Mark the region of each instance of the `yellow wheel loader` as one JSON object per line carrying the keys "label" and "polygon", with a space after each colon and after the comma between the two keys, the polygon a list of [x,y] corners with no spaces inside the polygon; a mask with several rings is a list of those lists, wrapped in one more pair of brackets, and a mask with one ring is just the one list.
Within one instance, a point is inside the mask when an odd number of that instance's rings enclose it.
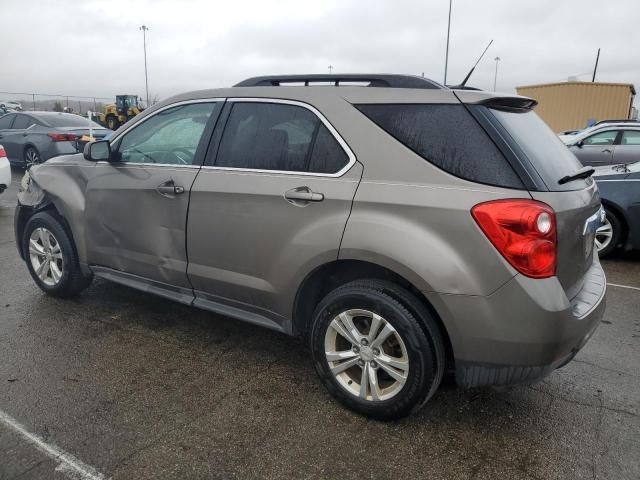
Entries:
{"label": "yellow wheel loader", "polygon": [[108,104],[103,107],[103,111],[99,113],[99,123],[112,130],[116,130],[120,126],[143,111],[144,109],[137,95],[117,95],[115,104]]}

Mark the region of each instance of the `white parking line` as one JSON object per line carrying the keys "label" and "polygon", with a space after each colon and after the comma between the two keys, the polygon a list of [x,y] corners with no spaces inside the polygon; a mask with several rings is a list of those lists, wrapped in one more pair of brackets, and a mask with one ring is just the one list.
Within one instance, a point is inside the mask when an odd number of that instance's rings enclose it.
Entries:
{"label": "white parking line", "polygon": [[105,480],[105,476],[90,466],[85,464],[72,455],[67,453],[55,446],[45,442],[38,436],[27,431],[20,423],[4,412],[0,410],[0,422],[7,426],[20,435],[39,450],[56,461],[60,462],[55,470],[59,472],[68,473],[71,478],[78,478],[82,480]]}
{"label": "white parking line", "polygon": [[618,284],[612,283],[607,283],[608,286],[610,286],[628,289],[640,291],[640,287],[636,287],[632,286]]}

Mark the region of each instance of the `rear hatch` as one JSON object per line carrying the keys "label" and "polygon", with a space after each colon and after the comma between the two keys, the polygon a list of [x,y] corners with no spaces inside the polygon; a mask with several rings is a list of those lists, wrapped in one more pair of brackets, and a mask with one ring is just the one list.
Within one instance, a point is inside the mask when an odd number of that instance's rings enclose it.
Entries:
{"label": "rear hatch", "polygon": [[529,190],[532,198],[545,203],[552,207],[556,214],[558,238],[558,247],[557,276],[569,299],[573,298],[583,286],[585,275],[593,263],[595,230],[599,225],[600,196],[593,178],[577,179],[560,184],[559,179],[574,173],[583,166],[574,155],[557,137],[535,112],[527,108],[518,108],[512,109],[502,106],[498,108],[488,107],[488,111],[506,131],[509,143],[520,160],[529,163],[532,169],[528,168],[539,188]]}

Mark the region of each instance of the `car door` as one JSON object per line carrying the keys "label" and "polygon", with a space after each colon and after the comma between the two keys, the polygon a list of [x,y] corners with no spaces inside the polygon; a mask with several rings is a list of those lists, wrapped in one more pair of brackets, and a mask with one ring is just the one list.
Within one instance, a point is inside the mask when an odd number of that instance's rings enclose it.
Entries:
{"label": "car door", "polygon": [[196,179],[192,190],[187,236],[189,259],[188,273],[196,297],[194,304],[277,329],[284,329],[297,288],[303,277],[317,265],[337,259],[341,239],[362,170],[349,148],[329,123],[317,110],[303,103],[280,100],[229,99],[219,123],[226,122],[223,132],[216,130],[217,156],[211,155]]}
{"label": "car door", "polygon": [[14,144],[15,137],[14,139],[12,127],[17,115],[15,114],[7,114],[0,117],[0,143],[4,146],[8,159],[13,163],[21,161],[15,155],[16,148]]}
{"label": "car door", "polygon": [[588,166],[599,166],[608,165],[613,162],[613,154],[615,147],[616,140],[619,134],[619,130],[608,130],[593,134],[583,139],[577,144],[572,146],[571,150],[578,158],[583,165]]}
{"label": "car door", "polygon": [[631,164],[640,161],[640,130],[623,130],[619,145],[615,146],[615,151],[613,157],[613,163],[620,164],[624,163],[627,164]]}
{"label": "car door", "polygon": [[88,262],[96,268],[113,275],[130,274],[136,281],[148,281],[165,291],[172,290],[190,301],[191,291],[186,275],[185,229],[190,189],[202,162],[215,121],[221,108],[222,101],[209,100],[178,103],[161,109],[138,122],[114,139],[112,146],[112,161],[97,163],[86,187],[86,238]]}

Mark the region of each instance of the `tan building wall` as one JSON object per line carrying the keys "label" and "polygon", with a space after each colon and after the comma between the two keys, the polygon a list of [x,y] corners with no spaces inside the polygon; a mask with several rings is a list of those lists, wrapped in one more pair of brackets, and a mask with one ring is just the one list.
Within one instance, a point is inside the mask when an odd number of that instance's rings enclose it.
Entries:
{"label": "tan building wall", "polygon": [[596,83],[582,82],[565,82],[515,87],[519,95],[530,97],[538,101],[538,106],[534,109],[546,122],[554,132],[558,132],[586,127],[589,120],[593,119],[597,121],[609,119],[626,119],[630,118],[632,104],[636,92],[633,84]]}

